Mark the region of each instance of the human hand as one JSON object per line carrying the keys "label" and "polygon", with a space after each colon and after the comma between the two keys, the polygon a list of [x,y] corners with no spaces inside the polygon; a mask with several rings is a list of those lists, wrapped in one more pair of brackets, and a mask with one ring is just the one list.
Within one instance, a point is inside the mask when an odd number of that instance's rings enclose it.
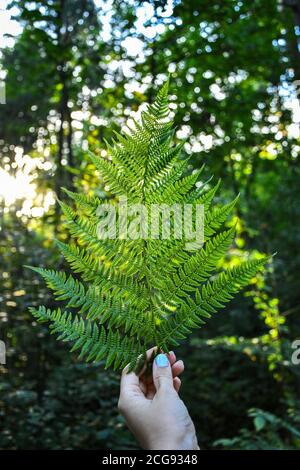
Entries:
{"label": "human hand", "polygon": [[[159,354],[153,362],[153,367],[151,377],[145,377],[145,365],[139,376],[134,372],[127,374],[128,365],[123,371],[121,379],[120,395],[118,405],[119,410],[124,417],[129,428],[143,448],[150,450],[199,450],[194,425],[183,402],[179,397],[178,393],[181,385],[181,381],[178,376],[184,371],[183,361],[177,361],[173,351],[168,354]],[[147,350],[147,360],[148,362],[155,348]]]}

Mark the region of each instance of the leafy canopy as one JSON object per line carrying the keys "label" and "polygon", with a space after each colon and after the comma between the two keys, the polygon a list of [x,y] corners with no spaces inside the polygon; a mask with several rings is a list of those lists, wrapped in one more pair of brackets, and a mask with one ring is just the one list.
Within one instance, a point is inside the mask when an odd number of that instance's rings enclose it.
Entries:
{"label": "leafy canopy", "polygon": [[104,203],[101,199],[65,190],[76,205],[76,210],[64,203],[60,202],[70,234],[75,241],[68,244],[57,241],[58,247],[76,275],[68,275],[63,272],[35,267],[30,268],[40,274],[55,294],[57,300],[66,302],[64,309],[50,310],[44,306],[30,309],[34,317],[40,322],[49,321],[52,333],[57,333],[60,340],[73,342],[72,351],[79,350],[79,357],[91,361],[105,360],[105,367],[122,368],[130,362],[129,370],[133,370],[145,356],[146,349],[154,345],[164,353],[176,345],[196,328],[201,327],[211,315],[224,306],[255,274],[266,263],[266,258],[258,260],[244,262],[236,267],[212,276],[220,259],[225,255],[234,238],[234,228],[220,230],[236,201],[218,207],[210,207],[220,183],[206,189],[206,185],[196,186],[201,170],[187,175],[188,159],[180,156],[182,144],[173,145],[174,130],[172,121],[169,117],[168,94],[168,81],[160,89],[155,101],[141,114],[141,122],[134,121],[122,135],[118,134],[113,142],[107,145],[108,158],[90,153],[91,159],[111,193],[115,195],[116,201],[126,196],[128,204],[141,203],[148,209],[153,204],[202,204],[204,208],[204,245],[196,251],[187,251],[184,237],[176,239],[173,232],[170,239],[164,239],[161,229],[157,239],[102,239],[98,237],[99,207]]}

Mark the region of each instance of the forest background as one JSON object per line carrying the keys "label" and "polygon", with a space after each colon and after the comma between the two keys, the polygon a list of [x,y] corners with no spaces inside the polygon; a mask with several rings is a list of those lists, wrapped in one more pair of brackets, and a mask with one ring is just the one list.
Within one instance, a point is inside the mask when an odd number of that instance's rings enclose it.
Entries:
{"label": "forest background", "polygon": [[294,347],[300,336],[300,220],[299,190],[300,110],[300,5],[299,0],[199,0],[137,1],[71,0],[19,1],[1,0],[0,5],[1,86],[0,132],[0,338],[6,345],[6,364],[0,365],[0,449],[136,449],[137,445],[117,411],[119,374],[104,370],[102,366],[81,363],[50,335],[46,326],[36,324],[28,311],[29,306],[45,303],[51,307],[53,302],[48,290],[24,265],[66,267],[53,243],[54,236],[64,240],[67,235],[55,198],[65,199],[61,187],[103,196],[105,189],[86,153],[87,148],[105,152],[104,139],[110,140],[129,116],[137,116],[141,105],[152,100],[160,84],[171,74],[170,93],[176,126],[176,139],[187,138],[183,151],[191,157],[190,172],[205,164],[203,180],[222,178],[222,183],[216,203],[226,202],[241,193],[234,216],[228,223],[237,225],[237,239],[219,268],[237,264],[243,259],[277,252],[265,273],[258,275],[247,289],[177,350],[177,355],[186,362],[182,394],[195,423],[201,448],[207,449],[222,448],[238,449],[300,448],[300,367]]}

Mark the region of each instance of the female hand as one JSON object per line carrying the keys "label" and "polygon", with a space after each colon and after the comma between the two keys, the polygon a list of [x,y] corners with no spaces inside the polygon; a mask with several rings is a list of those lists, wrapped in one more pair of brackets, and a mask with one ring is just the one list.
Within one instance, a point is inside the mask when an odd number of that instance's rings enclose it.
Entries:
{"label": "female hand", "polygon": [[[157,450],[195,450],[199,449],[193,423],[186,407],[178,394],[181,385],[181,381],[178,376],[184,371],[183,361],[177,361],[173,351],[168,354],[159,354],[153,362],[152,377],[144,377],[145,365],[139,376],[134,372],[127,374],[128,365],[123,371],[121,379],[120,396],[118,404],[118,408],[123,415],[129,428],[143,448]],[[147,350],[147,360],[148,362],[155,348]]]}

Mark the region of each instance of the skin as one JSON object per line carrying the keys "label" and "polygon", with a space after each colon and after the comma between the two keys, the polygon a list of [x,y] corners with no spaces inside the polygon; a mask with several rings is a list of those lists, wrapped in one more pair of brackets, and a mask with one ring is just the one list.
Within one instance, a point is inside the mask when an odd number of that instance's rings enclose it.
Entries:
{"label": "skin", "polygon": [[[184,364],[182,360],[177,360],[173,351],[166,355],[168,359],[166,367],[159,367],[153,360],[152,375],[147,377],[145,375],[146,364],[139,375],[134,372],[127,374],[128,366],[126,366],[122,373],[118,406],[119,410],[124,417],[128,427],[142,447],[149,450],[199,450],[194,426],[187,409],[179,395],[181,383],[179,376],[184,370]],[[149,361],[154,348],[147,351],[147,361]]]}

